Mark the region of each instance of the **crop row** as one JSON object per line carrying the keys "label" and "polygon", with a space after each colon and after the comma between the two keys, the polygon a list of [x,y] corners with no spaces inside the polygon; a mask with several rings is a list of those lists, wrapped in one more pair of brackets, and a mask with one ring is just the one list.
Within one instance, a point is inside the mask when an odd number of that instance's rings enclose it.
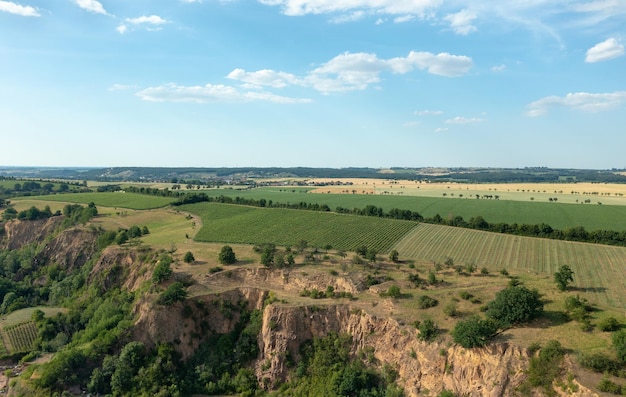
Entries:
{"label": "crop row", "polygon": [[418,260],[426,260],[443,262],[448,257],[460,264],[472,261],[479,267],[486,267],[492,271],[497,271],[503,268],[525,270],[535,273],[552,274],[562,265],[569,265],[575,273],[575,286],[586,292],[589,300],[595,303],[618,307],[624,307],[626,300],[622,293],[626,288],[626,248],[600,245],[515,236],[429,224],[421,224],[402,239],[394,248],[400,252],[401,256]]}
{"label": "crop row", "polygon": [[396,242],[418,224],[413,222],[321,212],[266,208],[257,208],[215,203],[200,203],[180,207],[180,209],[200,215],[203,225],[195,240],[209,242],[240,243],[258,244],[271,243],[278,245],[294,245],[305,239],[311,246],[324,247],[329,245],[336,249],[353,250],[360,246],[366,246],[382,253],[388,251]]}
{"label": "crop row", "polygon": [[3,331],[5,338],[2,338],[6,341],[8,350],[12,353],[28,351],[32,348],[34,342],[37,337],[37,329],[35,323],[31,321],[14,325],[3,329]]}

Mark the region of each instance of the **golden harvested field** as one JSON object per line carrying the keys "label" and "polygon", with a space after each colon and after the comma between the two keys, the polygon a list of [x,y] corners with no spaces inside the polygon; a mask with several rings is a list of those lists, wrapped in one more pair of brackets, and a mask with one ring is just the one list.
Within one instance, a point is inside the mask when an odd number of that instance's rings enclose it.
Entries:
{"label": "golden harvested field", "polygon": [[598,201],[603,204],[626,205],[626,184],[569,183],[513,183],[475,184],[442,182],[432,183],[403,180],[392,181],[383,179],[339,179],[327,178],[325,179],[311,179],[306,181],[312,184],[338,182],[343,183],[340,185],[319,187],[311,192],[316,193],[352,194],[353,190],[360,194],[402,195],[407,196],[438,197],[446,196],[455,197],[474,198],[478,195],[498,196],[502,200],[530,201],[528,200],[546,201],[550,198],[557,198],[559,202],[572,203],[580,203],[590,199],[595,205]]}

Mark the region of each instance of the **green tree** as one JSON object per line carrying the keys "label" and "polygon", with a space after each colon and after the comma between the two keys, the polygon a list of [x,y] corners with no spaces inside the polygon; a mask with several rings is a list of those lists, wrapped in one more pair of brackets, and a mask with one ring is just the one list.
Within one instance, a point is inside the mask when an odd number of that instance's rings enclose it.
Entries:
{"label": "green tree", "polygon": [[472,316],[466,320],[457,322],[457,323],[451,333],[453,338],[454,342],[466,348],[484,347],[495,334],[498,328],[496,322],[490,319],[482,319],[478,316]]}
{"label": "green tree", "polygon": [[374,249],[368,249],[366,253],[366,259],[371,262],[375,262],[377,259],[377,251]]}
{"label": "green tree", "polygon": [[399,260],[399,252],[395,249],[391,251],[389,255],[389,260],[395,263],[397,263]]}
{"label": "green tree", "polygon": [[262,264],[267,267],[271,267],[274,263],[274,259],[275,247],[269,244],[264,247],[264,248],[261,254],[261,264]]}
{"label": "green tree", "polygon": [[185,299],[187,295],[187,291],[185,290],[184,285],[180,282],[174,282],[162,293],[157,302],[163,305],[171,305],[176,302],[181,301]]}
{"label": "green tree", "polygon": [[537,317],[543,313],[543,303],[537,290],[531,290],[523,286],[518,285],[513,287],[508,287],[498,292],[493,300],[488,304],[486,314],[489,317],[497,321],[501,327],[507,327],[518,324],[527,322]]}
{"label": "green tree", "polygon": [[227,245],[226,245],[221,248],[221,250],[219,254],[219,262],[224,265],[234,264],[237,261],[235,253],[231,247]]}
{"label": "green tree", "polygon": [[195,258],[192,252],[191,251],[187,251],[184,256],[183,261],[184,259],[184,262],[189,264],[194,262],[195,260]]}
{"label": "green tree", "polygon": [[171,268],[172,259],[170,255],[165,255],[160,258],[158,263],[153,272],[152,279],[154,283],[158,284],[169,279],[173,272]]}
{"label": "green tree", "polygon": [[128,242],[129,238],[128,233],[124,230],[120,230],[117,234],[115,239],[115,243],[119,245],[123,245],[124,243]]}
{"label": "green tree", "polygon": [[558,272],[554,273],[554,280],[557,285],[558,291],[563,291],[567,290],[569,283],[573,281],[573,275],[574,273],[568,265],[564,265],[560,267]]}
{"label": "green tree", "polygon": [[134,225],[129,228],[128,233],[129,238],[138,238],[142,236],[142,232],[139,226],[135,225]]}
{"label": "green tree", "polygon": [[436,336],[438,332],[438,328],[434,322],[430,319],[426,319],[420,323],[417,327],[419,331],[418,339],[425,341],[432,341]]}
{"label": "green tree", "polygon": [[612,343],[616,353],[618,359],[622,364],[626,364],[626,330],[622,330],[615,332],[612,336]]}
{"label": "green tree", "polygon": [[14,208],[10,207],[8,208],[6,208],[3,213],[3,219],[6,220],[16,219],[18,214],[18,213]]}

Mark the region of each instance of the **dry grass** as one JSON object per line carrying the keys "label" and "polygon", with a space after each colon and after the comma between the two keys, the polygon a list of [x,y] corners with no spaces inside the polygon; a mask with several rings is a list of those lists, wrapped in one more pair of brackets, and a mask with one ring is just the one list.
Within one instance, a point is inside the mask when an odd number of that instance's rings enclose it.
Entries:
{"label": "dry grass", "polygon": [[545,183],[475,184],[442,182],[431,183],[403,180],[393,181],[382,179],[339,179],[326,178],[306,180],[313,183],[327,183],[339,181],[346,183],[352,183],[352,185],[326,186],[314,189],[312,193],[351,194],[353,189],[360,194],[380,194],[427,197],[441,197],[445,194],[451,197],[475,198],[476,195],[498,195],[501,200],[528,201],[532,198],[537,201],[547,201],[551,198],[557,198],[559,202],[568,203],[579,203],[589,199],[595,204],[599,202],[612,205],[626,205],[626,184],[565,183]]}

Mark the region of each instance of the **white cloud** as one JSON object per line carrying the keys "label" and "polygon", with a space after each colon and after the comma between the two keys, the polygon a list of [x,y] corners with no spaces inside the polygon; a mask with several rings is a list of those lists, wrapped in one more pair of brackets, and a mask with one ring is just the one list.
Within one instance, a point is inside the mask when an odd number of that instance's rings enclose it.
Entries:
{"label": "white cloud", "polygon": [[378,18],[375,23],[375,25],[380,25],[384,23],[385,21],[384,19],[380,18]]}
{"label": "white cloud", "polygon": [[99,1],[95,0],[75,0],[75,3],[81,8],[90,12],[98,14],[108,15],[108,14],[101,3]]}
{"label": "white cloud", "polygon": [[564,107],[587,112],[596,112],[608,110],[616,108],[626,101],[626,91],[617,91],[612,93],[588,93],[584,92],[570,93],[563,97],[555,96],[551,96],[545,97],[533,102],[527,106],[528,110],[526,114],[531,117],[536,117],[546,114],[551,107]]}
{"label": "white cloud", "polygon": [[460,116],[458,116],[451,119],[446,120],[445,123],[448,124],[457,124],[461,125],[468,124],[484,122],[485,120],[481,118],[468,118]]}
{"label": "white cloud", "polygon": [[457,13],[453,14],[449,14],[443,19],[450,24],[450,26],[455,33],[462,35],[467,35],[477,30],[477,28],[471,24],[477,17],[475,13],[465,9]]}
{"label": "white cloud", "polygon": [[242,91],[232,86],[208,84],[204,86],[180,86],[173,84],[146,88],[135,94],[144,100],[155,102],[173,102],[202,103],[221,102],[238,103],[256,101],[264,101],[283,104],[310,103],[310,99],[291,98],[277,95],[271,93],[256,91]]}
{"label": "white cloud", "polygon": [[442,4],[443,0],[259,0],[260,3],[271,6],[280,6],[284,15],[295,16],[301,16],[311,14],[344,13],[352,11],[365,10],[369,11],[374,14],[384,14],[399,15],[408,14],[422,17],[426,16]]}
{"label": "white cloud", "polygon": [[283,72],[278,72],[266,69],[254,72],[246,72],[245,70],[238,68],[228,74],[227,78],[244,82],[254,87],[269,86],[275,88],[282,88],[289,85],[300,84],[299,80],[295,75]]}
{"label": "white cloud", "polygon": [[110,91],[120,91],[134,89],[138,88],[138,86],[136,85],[131,85],[117,84],[113,84],[112,86],[107,89]]}
{"label": "white cloud", "polygon": [[443,113],[443,111],[426,110],[422,110],[420,111],[415,111],[414,114],[420,116],[433,116],[442,115]]}
{"label": "white cloud", "polygon": [[413,15],[404,15],[402,16],[397,17],[392,21],[395,23],[403,23],[408,22],[415,19],[415,16]]}
{"label": "white cloud", "polygon": [[330,20],[333,23],[342,24],[340,23],[354,22],[363,19],[365,16],[365,12],[361,11],[357,11],[347,14],[343,14],[339,16],[335,17]]}
{"label": "white cloud", "polygon": [[130,28],[129,26],[139,27],[143,27],[147,30],[152,31],[156,30],[160,30],[160,25],[169,23],[169,21],[160,17],[156,15],[152,15],[148,16],[142,16],[134,18],[126,18],[123,23],[116,27],[116,30],[121,34],[128,32]]}
{"label": "white cloud", "polygon": [[494,72],[501,72],[505,70],[506,69],[506,65],[504,64],[500,64],[502,65],[497,65],[492,67],[491,70]]}
{"label": "white cloud", "polygon": [[259,87],[266,86],[281,88],[291,85],[313,88],[318,91],[325,93],[359,90],[365,90],[368,86],[381,82],[380,73],[389,72],[396,74],[407,74],[415,69],[426,70],[432,74],[450,77],[460,76],[467,73],[473,64],[470,57],[453,55],[446,53],[434,54],[426,52],[417,52],[411,51],[408,56],[388,59],[379,59],[376,54],[368,53],[347,53],[341,54],[307,73],[305,76],[299,77],[289,73],[270,70],[263,70],[255,72],[247,72],[242,69],[235,69],[226,77]]}
{"label": "white cloud", "polygon": [[614,38],[610,38],[598,44],[587,50],[586,55],[585,62],[592,63],[610,60],[624,55],[624,46],[620,43]]}
{"label": "white cloud", "polygon": [[0,0],[0,11],[2,11],[22,16],[39,17],[40,15],[39,11],[35,8],[31,6],[25,6],[17,4],[13,2]]}
{"label": "white cloud", "polygon": [[168,21],[156,15],[152,15],[148,16],[142,16],[135,18],[126,18],[125,21],[126,22],[130,24],[137,25],[145,24],[154,25],[160,25],[168,23]]}
{"label": "white cloud", "polygon": [[448,131],[448,128],[444,127],[439,127],[434,130],[434,132],[439,133]]}

